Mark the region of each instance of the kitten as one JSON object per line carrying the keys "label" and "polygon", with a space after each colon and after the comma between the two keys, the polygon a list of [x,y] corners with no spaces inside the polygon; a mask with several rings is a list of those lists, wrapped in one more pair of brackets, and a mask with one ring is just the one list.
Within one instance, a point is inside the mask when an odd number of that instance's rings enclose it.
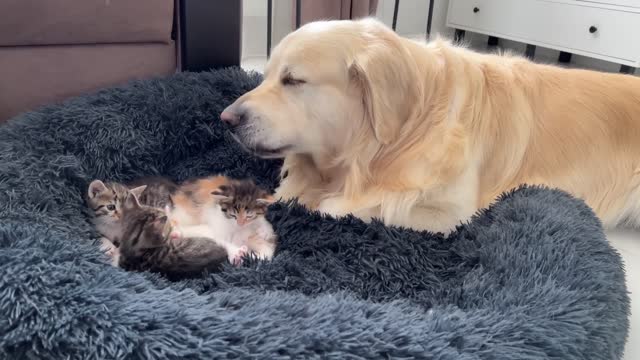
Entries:
{"label": "kitten", "polygon": [[172,196],[178,189],[178,185],[172,181],[166,178],[157,176],[153,176],[149,177],[143,177],[127,183],[128,188],[132,189],[145,186],[144,190],[139,194],[135,193],[136,196],[140,204],[163,209],[167,206],[173,206]]}
{"label": "kitten", "polygon": [[126,270],[145,271],[157,272],[175,280],[183,278],[200,276],[205,271],[219,271],[227,260],[228,256],[226,249],[210,239],[196,238],[182,238],[178,241],[172,241],[168,236],[172,228],[166,214],[163,210],[141,204],[133,193],[130,193],[123,202],[122,209],[122,233],[118,265]]}
{"label": "kitten", "polygon": [[272,259],[276,245],[276,236],[271,225],[266,219],[265,215],[269,205],[274,202],[273,196],[250,180],[231,180],[228,184],[220,186],[218,190],[212,191],[212,195],[217,199],[223,214],[229,220],[233,234],[231,241],[240,246],[246,244],[251,252],[255,253],[259,258]]}
{"label": "kitten", "polygon": [[[188,194],[183,194],[187,199],[183,201],[176,201],[176,206],[171,212],[171,221],[175,225],[170,237],[174,239],[197,236],[215,239],[221,245],[226,248],[232,263],[237,265],[246,253],[253,253],[260,259],[271,259],[275,251],[276,243],[276,236],[271,225],[265,218],[265,213],[268,205],[274,201],[273,197],[265,190],[257,186],[251,180],[235,180],[224,178],[224,183],[219,176],[212,180],[189,184],[187,188]],[[185,204],[196,204],[199,210],[197,219],[187,217],[186,226],[184,222],[184,215],[190,212],[179,209]],[[197,186],[203,183],[207,186]]]}
{"label": "kitten", "polygon": [[92,221],[98,232],[103,236],[101,249],[111,255],[116,252],[122,233],[122,202],[127,196],[129,192],[133,193],[143,204],[160,208],[171,204],[171,194],[177,190],[177,185],[169,180],[161,177],[151,177],[139,179],[126,185],[115,182],[104,183],[98,179],[90,183],[87,194],[87,204],[90,209]]}
{"label": "kitten", "polygon": [[91,214],[91,220],[97,231],[103,236],[102,241],[101,250],[112,256],[115,255],[116,249],[120,238],[122,234],[121,222],[122,214],[122,202],[130,192],[138,197],[145,190],[145,186],[136,187],[131,189],[122,184],[115,182],[110,182],[104,183],[99,180],[95,180],[90,183],[88,190],[86,201]]}
{"label": "kitten", "polygon": [[173,205],[171,216],[172,221],[179,223],[182,226],[206,224],[206,217],[203,210],[216,204],[215,198],[211,197],[212,192],[218,190],[220,186],[227,184],[231,180],[224,176],[217,175],[205,178],[192,180],[188,180],[181,184],[179,188],[172,197]]}

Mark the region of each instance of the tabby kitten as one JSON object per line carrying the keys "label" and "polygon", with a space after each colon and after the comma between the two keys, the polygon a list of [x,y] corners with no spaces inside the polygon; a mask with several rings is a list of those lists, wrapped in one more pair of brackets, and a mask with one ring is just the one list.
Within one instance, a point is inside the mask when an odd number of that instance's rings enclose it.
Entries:
{"label": "tabby kitten", "polygon": [[162,209],[166,206],[173,206],[172,196],[178,189],[178,185],[172,181],[166,178],[157,176],[152,176],[150,177],[143,177],[127,183],[128,188],[132,189],[145,186],[144,190],[140,194],[134,193],[141,205],[151,206]]}
{"label": "tabby kitten", "polygon": [[103,236],[101,249],[110,255],[114,255],[122,234],[122,203],[130,192],[138,198],[142,204],[162,208],[167,205],[171,205],[171,194],[177,190],[177,185],[168,179],[157,177],[148,177],[139,179],[126,185],[115,182],[109,182],[105,183],[99,180],[95,180],[89,184],[86,203],[90,209],[92,221],[98,232]]}
{"label": "tabby kitten", "polygon": [[88,190],[86,201],[91,213],[91,220],[98,232],[103,236],[102,249],[105,251],[113,251],[114,245],[116,246],[122,233],[120,223],[122,216],[122,202],[130,192],[138,197],[145,190],[145,186],[141,186],[130,189],[125,185],[115,182],[110,182],[104,183],[99,180],[95,180],[90,183]]}
{"label": "tabby kitten", "polygon": [[219,271],[228,258],[226,249],[210,239],[198,238],[182,238],[178,241],[173,241],[168,236],[172,228],[166,214],[163,210],[141,204],[132,192],[123,202],[122,209],[122,227],[123,231],[119,248],[120,254],[117,264],[125,270],[148,271],[160,273],[173,280],[199,276],[205,271]]}

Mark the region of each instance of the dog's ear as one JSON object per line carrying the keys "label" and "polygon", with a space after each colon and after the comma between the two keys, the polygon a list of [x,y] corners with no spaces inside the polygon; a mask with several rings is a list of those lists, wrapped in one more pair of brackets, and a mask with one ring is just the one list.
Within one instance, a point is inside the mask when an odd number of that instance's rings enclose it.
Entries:
{"label": "dog's ear", "polygon": [[370,122],[376,138],[381,144],[389,144],[397,138],[403,125],[410,115],[413,106],[416,106],[419,99],[421,86],[416,64],[411,58],[411,54],[401,42],[400,37],[393,33],[389,29],[375,30],[363,51],[356,55],[354,61],[349,67],[349,76],[352,83],[359,88],[362,95],[366,121]]}

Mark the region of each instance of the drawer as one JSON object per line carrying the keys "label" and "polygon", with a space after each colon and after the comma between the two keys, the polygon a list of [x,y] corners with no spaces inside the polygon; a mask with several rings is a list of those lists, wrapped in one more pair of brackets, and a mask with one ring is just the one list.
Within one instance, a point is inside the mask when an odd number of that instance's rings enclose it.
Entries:
{"label": "drawer", "polygon": [[582,2],[604,4],[609,5],[626,6],[631,7],[640,8],[640,0],[578,0],[576,1]]}
{"label": "drawer", "polygon": [[449,26],[459,26],[480,32],[487,32],[515,40],[535,42],[542,46],[559,47],[569,50],[576,50],[631,61],[640,60],[640,41],[634,38],[640,33],[640,14],[580,5],[578,0],[575,5],[571,3],[548,0],[451,0],[448,15]]}

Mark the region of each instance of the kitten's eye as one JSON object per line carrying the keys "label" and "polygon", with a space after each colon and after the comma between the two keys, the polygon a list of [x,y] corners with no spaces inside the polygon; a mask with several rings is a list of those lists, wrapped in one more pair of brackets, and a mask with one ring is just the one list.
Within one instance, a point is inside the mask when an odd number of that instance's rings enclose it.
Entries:
{"label": "kitten's eye", "polygon": [[224,208],[221,209],[221,210],[226,213],[228,209]]}
{"label": "kitten's eye", "polygon": [[286,86],[295,86],[305,84],[306,82],[305,80],[293,78],[291,75],[286,75],[282,80],[282,84]]}
{"label": "kitten's eye", "polygon": [[110,204],[106,206],[107,210],[112,211],[114,211],[116,209],[115,205],[111,204]]}

